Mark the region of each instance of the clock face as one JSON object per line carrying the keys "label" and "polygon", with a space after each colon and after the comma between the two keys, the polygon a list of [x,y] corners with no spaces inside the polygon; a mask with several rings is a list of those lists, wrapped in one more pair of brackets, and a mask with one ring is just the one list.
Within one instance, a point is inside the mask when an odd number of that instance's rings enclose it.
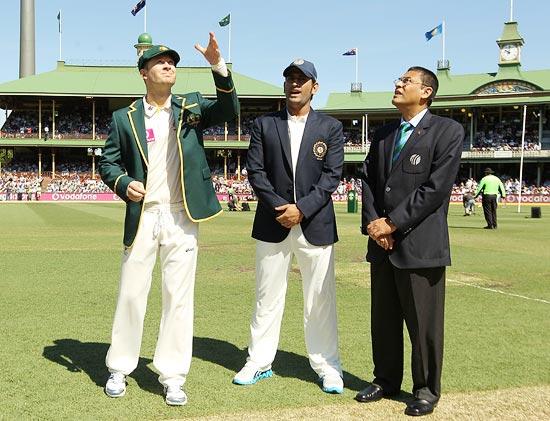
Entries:
{"label": "clock face", "polygon": [[510,45],[504,45],[501,50],[500,56],[501,56],[502,61],[508,61],[517,60],[519,56],[519,49],[517,46],[508,44]]}

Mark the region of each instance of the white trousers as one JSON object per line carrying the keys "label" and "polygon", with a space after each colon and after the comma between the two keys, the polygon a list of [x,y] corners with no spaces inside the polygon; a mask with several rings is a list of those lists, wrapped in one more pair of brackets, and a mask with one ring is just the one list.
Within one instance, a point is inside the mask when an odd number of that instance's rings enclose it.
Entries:
{"label": "white trousers", "polygon": [[118,299],[114,319],[111,344],[106,357],[106,364],[110,372],[117,371],[127,375],[137,367],[142,339],[143,325],[154,265],[159,251],[162,276],[162,313],[158,338],[153,361],[155,367],[160,372],[159,381],[164,385],[183,385],[191,363],[193,334],[193,307],[194,287],[198,247],[198,224],[189,220],[181,206],[156,205],[145,208],[133,247],[124,251],[122,258],[121,275]]}
{"label": "white trousers", "polygon": [[288,277],[292,261],[292,255],[296,256],[302,277],[304,306],[304,329],[306,346],[311,367],[321,377],[328,375],[342,375],[338,347],[337,317],[336,304],[334,257],[334,245],[322,246],[315,246],[308,243],[302,232],[300,225],[292,227],[286,239],[279,243],[272,243],[257,241],[256,250],[256,304],[250,328],[251,334],[247,364],[261,370],[269,369],[275,357],[280,335],[280,329],[284,308]]}

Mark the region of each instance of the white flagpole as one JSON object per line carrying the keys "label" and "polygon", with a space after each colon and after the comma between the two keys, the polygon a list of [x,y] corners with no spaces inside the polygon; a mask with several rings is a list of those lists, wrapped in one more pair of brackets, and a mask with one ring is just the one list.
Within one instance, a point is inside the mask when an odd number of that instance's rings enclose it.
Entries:
{"label": "white flagpole", "polygon": [[144,32],[147,32],[147,3],[145,3],[144,10]]}
{"label": "white flagpole", "polygon": [[62,21],[61,8],[59,11],[59,61],[63,60],[62,59]]}
{"label": "white flagpole", "polygon": [[513,0],[511,0],[510,3],[510,22],[513,22]]}
{"label": "white flagpole", "polygon": [[441,64],[445,65],[445,52],[446,34],[446,25],[445,20],[443,20],[442,25],[442,61],[443,63]]}
{"label": "white flagpole", "polygon": [[231,11],[229,14],[229,34],[228,53],[228,62],[231,62],[231,34],[232,20]]}
{"label": "white flagpole", "polygon": [[358,82],[358,62],[359,50],[360,49],[356,48],[356,58],[355,75],[355,79],[356,85]]}
{"label": "white flagpole", "polygon": [[527,109],[527,105],[524,105],[523,121],[522,136],[521,148],[520,157],[520,163],[519,182],[518,205],[517,213],[520,213],[521,211],[522,187],[523,164],[524,158],[524,153],[525,131],[526,121]]}

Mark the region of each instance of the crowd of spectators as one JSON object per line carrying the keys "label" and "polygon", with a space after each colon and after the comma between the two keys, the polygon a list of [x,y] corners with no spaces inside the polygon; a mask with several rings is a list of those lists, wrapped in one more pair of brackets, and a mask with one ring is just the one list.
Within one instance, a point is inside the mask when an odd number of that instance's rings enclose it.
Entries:
{"label": "crowd of spectators", "polygon": [[[521,184],[521,191],[522,195],[550,195],[550,180],[546,180],[539,187],[538,185],[527,183],[524,179]],[[452,192],[454,194],[458,194],[475,193],[478,186],[478,182],[472,178],[467,179],[467,180],[454,185]],[[519,194],[520,190],[520,186],[519,179],[504,175],[501,178],[505,187],[506,194]]]}
{"label": "crowd of spectators", "polygon": [[[61,193],[111,193],[110,189],[102,182],[97,174],[95,179],[91,177],[91,167],[88,161],[57,163],[55,177],[51,177],[51,170],[45,169],[42,173],[42,177],[38,177],[38,165],[28,162],[14,162],[3,166],[0,175],[0,200],[38,200],[42,192]],[[212,179],[216,194],[236,194],[248,201],[255,201],[256,197],[247,177],[246,168],[242,167],[240,181],[235,171],[226,179],[220,170],[214,171]],[[360,196],[361,192],[361,180],[357,178],[342,178],[334,194],[342,196],[353,190]],[[521,190],[523,195],[550,195],[550,180],[545,180],[540,187],[523,180]],[[458,194],[475,193],[478,183],[475,179],[470,178],[457,183],[453,187],[452,194]],[[501,175],[507,194],[519,194],[520,184],[518,179],[505,175]]]}
{"label": "crowd of spectators", "polygon": [[[76,107],[68,112],[60,111],[56,121],[55,133],[52,133],[52,120],[50,115],[44,117],[42,121],[42,137],[45,138],[45,130],[48,126],[48,137],[58,139],[68,138],[75,139],[90,139],[92,135],[92,122],[90,110]],[[7,138],[38,138],[38,116],[36,112],[18,111],[13,111],[0,130],[0,137]],[[105,139],[108,134],[111,118],[109,113],[96,111],[96,139]],[[225,136],[225,125],[219,125],[208,128],[203,131],[204,138],[208,140],[223,140]],[[255,116],[249,115],[241,118],[241,140],[249,140]],[[227,124],[227,135],[232,139],[236,139],[238,134],[237,121],[232,121]]]}
{"label": "crowd of spectators", "polygon": [[112,191],[98,178],[92,179],[90,165],[84,162],[61,163],[57,165],[55,177],[53,179],[51,171],[44,171],[39,178],[37,165],[24,162],[18,162],[3,166],[0,176],[0,200],[39,200],[42,192],[73,193],[108,193]]}
{"label": "crowd of spectators", "polygon": [[336,190],[335,193],[339,195],[345,195],[350,191],[356,191],[358,195],[360,195],[362,190],[361,185],[361,181],[358,177],[357,179],[353,178],[342,178],[344,179],[340,181],[339,185]]}
{"label": "crowd of spectators", "polygon": [[[471,151],[517,151],[521,149],[521,138],[522,128],[520,123],[516,121],[507,122],[503,121],[488,121],[479,123],[472,145]],[[52,132],[52,120],[51,115],[44,113],[42,121],[42,137],[61,139],[65,138],[78,139],[90,139],[92,135],[92,125],[91,110],[87,107],[60,108],[56,118],[55,133]],[[38,138],[38,114],[34,111],[22,111],[14,110],[0,129],[0,137],[9,138]],[[105,110],[96,110],[96,138],[105,139],[108,134],[111,118],[111,114]],[[361,132],[358,126],[345,129],[343,133],[345,146],[348,150],[355,147],[362,150]],[[524,150],[535,151],[540,150],[541,146],[538,139],[539,133],[537,128],[526,128]],[[225,138],[225,126],[219,125],[203,130],[203,136],[208,140],[221,140]],[[252,115],[246,115],[241,118],[241,140],[249,140],[254,120],[256,116]],[[237,120],[227,124],[227,134],[230,139],[236,139],[238,134]],[[367,147],[370,143],[376,130],[381,125],[369,125],[367,136]]]}
{"label": "crowd of spectators", "polygon": [[[479,128],[475,135],[471,150],[474,151],[517,151],[521,150],[522,136],[522,127],[514,124],[499,123],[495,123],[488,126]],[[524,150],[528,150],[533,151],[540,150],[540,145],[538,141],[539,134],[537,129],[526,129],[524,146]]]}
{"label": "crowd of spectators", "polygon": [[241,180],[235,179],[226,179],[220,175],[214,175],[212,179],[214,186],[214,188],[217,194],[236,194],[242,197],[248,201],[253,201],[257,199],[252,188],[246,176],[241,177]]}
{"label": "crowd of spectators", "polygon": [[[223,140],[225,137],[225,125],[217,125],[203,130],[203,137],[207,140]],[[251,116],[241,118],[241,140],[249,140],[251,133],[253,124],[255,117]],[[227,135],[232,139],[236,139],[238,135],[238,127],[235,120],[227,123]]]}
{"label": "crowd of spectators", "polygon": [[0,200],[40,200],[42,178],[37,177],[37,172],[31,171],[6,171],[2,170],[0,174]]}
{"label": "crowd of spectators", "polygon": [[[50,138],[61,139],[66,138],[77,139],[81,138],[86,139],[92,138],[93,131],[91,114],[90,110],[86,109],[75,108],[66,112],[60,111],[55,123],[55,134],[53,131],[53,126],[51,116],[44,117],[42,120],[42,138]],[[38,121],[38,115],[36,112],[20,111],[13,111],[5,122],[3,126],[0,130],[0,137],[7,138],[38,138],[39,134]],[[107,113],[96,112],[96,139],[105,139],[109,130],[111,115]]]}

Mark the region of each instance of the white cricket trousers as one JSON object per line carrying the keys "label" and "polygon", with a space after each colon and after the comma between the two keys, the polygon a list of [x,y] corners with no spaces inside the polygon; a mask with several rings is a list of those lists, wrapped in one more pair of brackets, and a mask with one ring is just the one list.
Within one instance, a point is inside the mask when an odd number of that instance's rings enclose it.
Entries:
{"label": "white cricket trousers", "polygon": [[304,329],[306,346],[311,367],[321,378],[327,375],[342,375],[338,347],[337,317],[335,284],[334,245],[322,246],[314,246],[307,241],[299,224],[292,227],[286,239],[279,243],[256,241],[256,304],[250,328],[251,336],[247,365],[262,370],[269,369],[275,357],[279,340],[281,323],[284,309],[288,278],[293,255],[296,256],[302,277],[304,306]]}
{"label": "white cricket trousers", "polygon": [[118,371],[126,375],[130,374],[137,366],[139,357],[143,331],[143,325],[154,265],[159,251],[162,276],[162,313],[157,343],[153,361],[155,368],[160,372],[159,381],[164,385],[183,385],[191,363],[193,334],[193,307],[194,287],[198,247],[198,224],[190,221],[181,205],[160,205],[146,206],[141,217],[140,225],[133,246],[125,251],[122,257],[121,274],[118,299],[114,319],[111,344],[106,357],[106,364],[110,372]]}

